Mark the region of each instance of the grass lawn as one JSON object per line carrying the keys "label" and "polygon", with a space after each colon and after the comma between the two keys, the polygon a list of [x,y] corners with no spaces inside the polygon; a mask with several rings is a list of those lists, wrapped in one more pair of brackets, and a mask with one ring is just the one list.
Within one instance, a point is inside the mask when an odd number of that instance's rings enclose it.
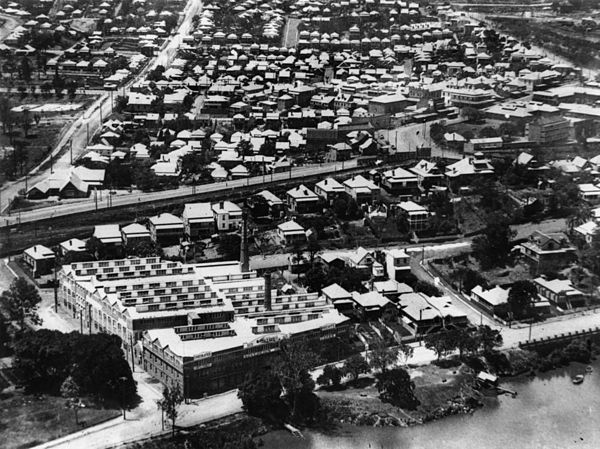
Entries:
{"label": "grass lawn", "polygon": [[[8,391],[0,394],[0,437],[3,441],[1,445],[4,449],[28,448],[63,436],[80,430],[84,427],[76,425],[73,410],[67,409],[63,398],[45,395],[26,395],[18,391]],[[80,423],[85,422],[85,428],[121,415],[119,410],[94,408],[92,404],[85,408],[80,410],[78,414]]]}

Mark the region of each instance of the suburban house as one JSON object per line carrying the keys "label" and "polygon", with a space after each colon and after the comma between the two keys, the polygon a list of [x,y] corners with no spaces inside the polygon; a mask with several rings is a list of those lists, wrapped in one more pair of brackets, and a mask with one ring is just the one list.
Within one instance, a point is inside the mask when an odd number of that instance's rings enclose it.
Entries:
{"label": "suburban house", "polygon": [[387,298],[393,302],[397,302],[401,295],[415,292],[411,287],[404,283],[391,279],[383,281],[377,281],[373,282],[373,290],[383,295]]}
{"label": "suburban house", "polygon": [[161,244],[172,244],[179,243],[183,235],[184,226],[182,220],[174,215],[169,213],[163,213],[149,218],[148,227],[150,231],[151,239],[155,242]]}
{"label": "suburban house", "polygon": [[398,304],[400,315],[400,319],[404,327],[416,336],[424,335],[430,332],[434,332],[443,329],[442,318],[438,310],[431,305],[427,300],[427,296],[422,293],[409,293],[400,296]]}
{"label": "suburban house", "polygon": [[232,231],[241,228],[242,222],[242,209],[231,201],[221,201],[221,202],[212,204],[212,209],[217,231]]}
{"label": "suburban house", "polygon": [[442,185],[444,176],[438,167],[436,162],[422,160],[409,170],[417,176],[417,178],[419,187],[423,189],[427,189],[435,185]]}
{"label": "suburban house", "polygon": [[[283,201],[278,197],[274,194],[268,190],[263,190],[256,195],[262,197],[266,201],[268,208],[268,212],[271,218],[275,219],[279,219],[284,215],[285,211],[285,205]],[[249,207],[252,208],[252,206],[249,201]]]}
{"label": "suburban house", "polygon": [[96,225],[92,236],[100,241],[105,248],[109,251],[114,252],[119,251],[122,246],[122,239],[120,230],[118,224],[108,224],[104,225]]}
{"label": "suburban house", "polygon": [[484,289],[482,286],[478,285],[471,290],[471,299],[485,309],[488,313],[497,315],[502,309],[507,307],[509,289],[505,289],[499,286],[496,286],[490,289]]}
{"label": "suburban house", "polygon": [[539,273],[558,270],[568,265],[576,258],[576,248],[570,242],[567,236],[563,233],[554,233],[546,234],[540,231],[534,231],[530,236],[528,240],[518,246],[519,251],[534,272]]}
{"label": "suburban house", "polygon": [[412,198],[416,196],[420,193],[418,175],[400,167],[395,168],[395,169],[387,171],[383,173],[382,185],[390,194]]}
{"label": "suburban house", "polygon": [[185,204],[182,214],[182,219],[184,227],[184,233],[187,239],[194,241],[203,238],[211,236],[215,230],[215,222],[213,210],[210,203],[193,203]]}
{"label": "suburban house", "polygon": [[478,178],[490,176],[494,174],[494,169],[489,160],[484,157],[483,153],[479,152],[472,156],[466,157],[446,167],[445,175],[450,183],[457,184],[468,183]]}
{"label": "suburban house", "polygon": [[319,201],[319,196],[304,185],[299,185],[298,187],[288,190],[286,194],[289,211],[300,214],[309,213],[314,213],[318,211]]}
{"label": "suburban house", "polygon": [[306,233],[303,227],[299,224],[293,220],[292,220],[282,223],[277,226],[277,234],[281,243],[284,245],[293,245],[297,243],[301,244],[306,241]]}
{"label": "suburban house", "polygon": [[554,279],[549,281],[545,276],[541,276],[533,280],[540,296],[541,297],[557,307],[561,311],[568,310],[585,305],[586,296],[584,292],[574,287],[570,280]]}
{"label": "suburban house", "polygon": [[345,192],[344,186],[337,181],[333,178],[327,178],[315,184],[315,193],[319,196],[323,198],[327,203],[331,205],[333,201]]}
{"label": "suburban house", "polygon": [[384,250],[383,252],[385,256],[385,267],[387,276],[392,280],[401,281],[407,277],[411,273],[410,256],[404,249],[392,248],[394,249]]}
{"label": "suburban house", "polygon": [[357,175],[343,182],[344,189],[347,195],[354,199],[359,205],[364,204],[370,204],[379,199],[380,192],[380,188],[371,181],[360,175]]}
{"label": "suburban house", "polygon": [[424,230],[428,227],[430,214],[427,208],[412,201],[404,201],[396,205],[400,213],[400,215],[406,223],[410,232]]}
{"label": "suburban house", "polygon": [[329,268],[343,269],[346,267],[351,267],[356,269],[365,277],[370,277],[372,276],[376,278],[384,276],[384,268],[380,263],[376,261],[371,252],[361,247],[353,251],[326,251],[319,254],[320,261]]}
{"label": "suburban house", "polygon": [[27,249],[23,253],[23,261],[30,269],[34,277],[36,277],[51,273],[55,263],[55,253],[50,249],[42,245],[36,245]]}
{"label": "suburban house", "polygon": [[579,184],[578,187],[580,192],[580,196],[586,201],[591,204],[596,204],[600,203],[600,186],[589,183],[584,184]]}
{"label": "suburban house", "polygon": [[382,317],[387,313],[391,313],[396,307],[385,296],[375,291],[371,291],[363,294],[356,292],[352,292],[352,299],[354,303],[354,308],[357,314],[362,320],[377,319]]}
{"label": "suburban house", "polygon": [[121,234],[123,245],[128,246],[132,246],[142,242],[151,242],[151,236],[150,232],[146,227],[139,223],[132,223],[121,228]]}
{"label": "suburban house", "polygon": [[73,254],[74,253],[82,253],[86,251],[86,242],[77,238],[73,238],[68,240],[61,242],[58,247],[59,253],[63,257],[69,253]]}
{"label": "suburban house", "polygon": [[354,302],[352,298],[352,294],[338,284],[335,283],[325,287],[321,290],[322,295],[330,302],[332,303],[337,310],[343,313],[347,313],[353,310],[354,306]]}

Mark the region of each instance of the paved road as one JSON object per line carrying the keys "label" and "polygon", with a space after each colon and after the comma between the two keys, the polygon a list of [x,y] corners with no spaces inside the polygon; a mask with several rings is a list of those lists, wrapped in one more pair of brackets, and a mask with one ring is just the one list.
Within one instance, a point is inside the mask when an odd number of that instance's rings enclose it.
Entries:
{"label": "paved road", "polygon": [[[339,170],[356,168],[358,165],[356,160],[351,160],[343,163],[328,163],[316,166],[294,168],[291,172],[279,173],[273,175],[259,176],[226,182],[206,184],[194,187],[190,186],[181,187],[177,189],[145,193],[134,193],[130,195],[114,196],[112,200],[112,207],[146,203],[197,194],[213,192],[224,192],[247,186],[261,185],[265,182],[274,181],[282,181],[288,179],[299,179],[317,174],[325,175]],[[11,216],[1,216],[0,221],[0,227],[78,213],[96,210],[94,195],[78,203],[70,203],[41,208]],[[98,209],[108,208],[107,202],[98,202]]]}
{"label": "paved road", "polygon": [[[83,153],[90,139],[101,127],[103,119],[109,116],[112,111],[112,104],[116,95],[127,95],[132,85],[145,77],[147,73],[159,64],[167,66],[171,63],[182,40],[182,36],[188,34],[192,29],[192,19],[202,8],[202,0],[189,0],[184,11],[184,16],[176,34],[164,43],[158,55],[138,74],[117,92],[102,92],[101,96],[79,117],[63,135],[50,155],[37,166],[30,171],[28,185],[32,186],[46,178],[50,174],[49,169],[42,170],[42,165],[47,164],[52,156],[55,170],[68,169],[71,165],[71,155],[69,151],[63,151],[71,143],[73,150],[73,160]],[[1,187],[0,202],[0,215],[8,201],[17,196],[19,191],[25,187],[25,177],[16,181],[8,183]]]}

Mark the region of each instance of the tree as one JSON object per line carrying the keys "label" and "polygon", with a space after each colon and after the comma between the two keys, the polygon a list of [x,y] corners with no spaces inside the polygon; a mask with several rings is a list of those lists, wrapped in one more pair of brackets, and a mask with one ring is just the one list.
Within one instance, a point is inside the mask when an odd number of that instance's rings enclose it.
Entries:
{"label": "tree", "polygon": [[309,370],[318,364],[319,358],[312,350],[310,350],[306,343],[301,341],[292,342],[288,341],[283,341],[280,346],[279,359],[275,369],[282,386],[284,393],[290,404],[291,413],[292,417],[298,417],[298,410],[299,400],[306,397],[311,394],[314,388],[314,382],[310,376]]}
{"label": "tree", "polygon": [[237,234],[229,233],[220,235],[219,240],[219,250],[226,258],[231,259],[239,259],[240,255],[241,245],[241,237]]}
{"label": "tree", "polygon": [[282,404],[280,399],[282,391],[281,384],[276,374],[271,370],[252,370],[246,377],[243,383],[238,390],[238,396],[241,400],[245,409],[250,415],[259,416],[270,416],[268,415],[278,416],[274,412],[281,409]]}
{"label": "tree", "polygon": [[61,386],[60,391],[62,397],[66,399],[65,406],[74,410],[75,416],[75,423],[79,425],[78,418],[78,410],[81,406],[80,393],[80,388],[76,381],[74,380],[72,376],[68,376],[64,381]]}
{"label": "tree", "polygon": [[532,304],[538,298],[538,293],[535,284],[528,280],[521,280],[514,283],[509,291],[507,301],[513,316],[517,319],[521,319],[530,315]]}
{"label": "tree", "polygon": [[176,419],[178,415],[178,408],[184,400],[183,396],[178,385],[171,387],[165,385],[163,389],[163,395],[162,399],[158,401],[158,406],[166,416],[171,422],[172,434],[173,438],[175,434],[175,425]]}
{"label": "tree", "polygon": [[482,138],[491,138],[498,137],[498,131],[492,127],[491,126],[487,126],[482,128],[479,132],[479,137]]}
{"label": "tree", "polygon": [[405,366],[406,365],[408,364],[408,360],[413,356],[414,352],[414,347],[407,344],[405,344],[401,343],[398,348],[399,350],[399,354],[404,362]]}
{"label": "tree", "polygon": [[482,119],[482,115],[481,111],[475,108],[471,107],[464,107],[462,110],[462,115],[467,118],[468,121],[473,122],[478,122]]}
{"label": "tree", "polygon": [[42,321],[38,314],[37,309],[38,305],[42,300],[35,286],[26,281],[24,278],[17,278],[11,284],[8,290],[4,291],[0,297],[3,306],[7,311],[11,320],[17,321],[22,330],[27,317],[33,324],[39,325]]}
{"label": "tree", "polygon": [[480,343],[478,336],[470,330],[465,328],[458,328],[450,331],[450,337],[454,342],[454,344],[459,351],[459,356],[462,358],[465,353],[473,353],[477,351],[479,347]]}
{"label": "tree", "polygon": [[413,288],[416,292],[420,292],[425,294],[428,296],[438,297],[442,296],[442,292],[434,285],[426,281],[419,280],[414,284]]}
{"label": "tree", "polygon": [[496,347],[500,347],[503,343],[503,339],[501,334],[499,330],[493,329],[487,325],[483,325],[478,327],[477,332],[477,337],[480,343],[482,349],[484,353],[489,353],[493,351]]}
{"label": "tree", "polygon": [[303,284],[307,288],[309,292],[320,292],[322,288],[326,286],[328,277],[326,273],[321,267],[317,266],[309,269],[304,275]]}
{"label": "tree", "polygon": [[370,367],[368,363],[362,355],[356,354],[345,361],[343,367],[343,372],[351,376],[353,380],[357,380],[360,374],[365,374],[370,371]]}
{"label": "tree", "polygon": [[11,102],[9,98],[5,96],[0,96],[0,120],[2,123],[3,132],[5,135],[9,126],[14,120],[14,115],[12,111],[12,106]]}
{"label": "tree", "polygon": [[511,240],[515,233],[511,230],[506,215],[499,213],[492,213],[488,218],[487,225],[482,236],[476,237],[473,241],[473,253],[479,262],[482,269],[486,270],[494,267],[503,266],[508,262],[510,253],[512,246]]}
{"label": "tree", "polygon": [[373,369],[378,370],[382,372],[386,371],[390,365],[395,365],[398,360],[398,355],[399,349],[385,346],[382,342],[375,345],[370,354],[370,364]]}
{"label": "tree", "polygon": [[28,58],[27,57],[23,57],[21,61],[21,75],[23,80],[28,84],[31,80],[31,65]]}
{"label": "tree", "polygon": [[324,367],[323,372],[317,379],[317,384],[325,386],[330,386],[337,389],[340,385],[343,373],[340,369],[333,365],[328,365]]}
{"label": "tree", "polygon": [[322,249],[321,245],[319,244],[318,240],[314,239],[309,239],[307,243],[307,250],[309,254],[309,259],[311,267],[314,266],[315,257]]}
{"label": "tree", "polygon": [[138,242],[128,243],[125,247],[125,251],[128,256],[143,257],[147,257],[162,256],[163,252],[161,246],[155,242],[148,240],[136,241]]}
{"label": "tree", "polygon": [[469,268],[461,267],[454,271],[454,277],[460,279],[461,283],[461,291],[465,292],[470,293],[472,289],[478,285],[482,286],[482,288],[487,289],[488,285],[487,281],[479,272]]}
{"label": "tree", "polygon": [[407,371],[400,367],[376,374],[377,382],[377,388],[380,394],[380,398],[384,401],[406,409],[415,409],[419,403],[414,393],[415,385]]}
{"label": "tree", "polygon": [[435,143],[440,144],[442,143],[444,138],[444,134],[446,133],[446,127],[443,125],[437,122],[436,122],[431,125],[430,130],[430,134],[431,138]]}
{"label": "tree", "polygon": [[450,332],[446,330],[441,330],[443,331],[427,334],[424,339],[425,347],[435,352],[437,356],[438,360],[446,356],[450,352],[456,349],[456,342],[453,336]]}

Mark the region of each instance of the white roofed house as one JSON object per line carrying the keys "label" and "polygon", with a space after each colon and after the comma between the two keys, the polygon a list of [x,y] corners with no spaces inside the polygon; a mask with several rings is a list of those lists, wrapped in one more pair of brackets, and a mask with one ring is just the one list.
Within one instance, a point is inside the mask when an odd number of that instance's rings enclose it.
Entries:
{"label": "white roofed house", "polygon": [[203,238],[208,237],[214,233],[215,229],[215,219],[213,210],[210,203],[193,203],[189,204],[185,204],[182,216],[184,227],[184,232],[187,239],[194,241]]}
{"label": "white roofed house", "polygon": [[23,253],[23,261],[30,269],[34,277],[36,277],[50,273],[54,267],[55,261],[55,253],[50,249],[42,245],[35,245],[27,249]]}
{"label": "white roofed house", "polygon": [[400,167],[395,168],[395,169],[387,171],[383,173],[382,185],[390,194],[408,198],[414,198],[420,193],[418,176],[414,173]]}
{"label": "white roofed house", "polygon": [[73,254],[78,253],[82,253],[86,252],[86,243],[82,240],[75,238],[73,238],[68,240],[61,242],[58,247],[59,254],[63,257],[70,253]]}
{"label": "white roofed house", "polygon": [[248,206],[252,212],[255,217],[260,215],[260,211],[253,211],[258,207],[257,203],[264,201],[268,209],[266,211],[270,217],[274,219],[280,219],[285,212],[285,205],[283,201],[278,197],[274,194],[268,190],[264,190],[256,194],[256,198],[250,198],[248,202]]}
{"label": "white roofed house", "polygon": [[114,256],[119,256],[122,248],[122,237],[118,224],[107,224],[105,225],[96,225],[92,237],[96,239],[100,242],[101,246],[102,247],[93,249],[96,257],[100,257],[109,255]]}
{"label": "white roofed house", "polygon": [[491,314],[496,314],[507,307],[508,303],[508,299],[509,289],[505,289],[499,286],[488,289],[478,285],[472,289],[470,293],[472,300],[476,302]]}
{"label": "white roofed house", "polygon": [[288,207],[291,212],[300,214],[309,213],[315,213],[318,211],[319,201],[319,196],[302,184],[287,191],[286,195]]}
{"label": "white roofed house", "polygon": [[379,199],[380,195],[380,188],[376,184],[360,175],[358,175],[344,181],[343,184],[346,194],[355,200],[359,205],[364,204],[371,204]]}
{"label": "white roofed house", "polygon": [[411,264],[410,266],[411,259],[409,254],[403,249],[393,248],[394,249],[384,250],[383,252],[385,256],[385,268],[387,276],[392,280],[401,281],[407,278],[411,271]]}
{"label": "white roofed house", "polygon": [[400,212],[401,216],[405,221],[410,232],[422,231],[428,228],[429,222],[430,214],[427,208],[412,201],[404,201],[397,204],[397,207]]}
{"label": "white roofed house", "polygon": [[395,305],[383,295],[375,291],[371,291],[363,294],[356,292],[352,292],[352,299],[354,303],[354,307],[359,317],[363,320],[378,319],[388,313],[393,313],[396,309]]}
{"label": "white roofed house", "polygon": [[453,164],[447,166],[446,169],[445,175],[451,185],[458,186],[468,184],[477,178],[486,177],[490,177],[494,175],[494,168],[490,162],[483,154],[478,152],[472,156],[466,157]]}
{"label": "white roofed house", "polygon": [[324,199],[327,203],[331,205],[335,199],[345,192],[344,186],[337,181],[333,178],[327,178],[315,184],[315,193]]}
{"label": "white roofed house", "polygon": [[586,296],[584,292],[574,287],[571,281],[567,279],[563,280],[559,279],[548,280],[545,276],[541,276],[533,280],[533,281],[541,298],[548,301],[557,307],[559,311],[570,310],[576,307],[580,307],[585,305]]}
{"label": "white roofed house", "polygon": [[151,242],[151,236],[150,232],[146,227],[139,223],[132,223],[121,228],[121,234],[124,247],[125,246],[131,247],[139,243],[144,242]]}
{"label": "white roofed house", "polygon": [[438,167],[436,162],[430,161],[422,160],[409,170],[417,176],[418,184],[422,189],[427,190],[433,186],[440,186],[445,184],[444,179],[444,175]]}
{"label": "white roofed house", "polygon": [[578,186],[580,193],[581,197],[586,201],[591,204],[598,204],[600,201],[600,186],[589,183],[579,184]]}
{"label": "white roofed house", "polygon": [[148,226],[152,240],[159,244],[172,244],[179,243],[183,235],[184,225],[183,227],[183,222],[180,218],[168,213],[163,213],[149,218],[148,222]]}
{"label": "white roofed house", "polygon": [[220,202],[212,204],[213,215],[217,231],[231,231],[239,229],[242,224],[242,209],[235,204],[229,201],[220,201]]}
{"label": "white roofed house", "polygon": [[325,287],[321,291],[322,295],[330,302],[332,303],[337,310],[343,313],[346,312],[350,312],[354,307],[354,302],[352,298],[352,294],[342,287],[336,283],[335,283]]}
{"label": "white roofed house", "polygon": [[306,242],[306,232],[302,226],[293,220],[291,220],[286,222],[282,223],[277,226],[277,234],[282,244],[288,246],[293,245],[297,243],[302,243]]}

